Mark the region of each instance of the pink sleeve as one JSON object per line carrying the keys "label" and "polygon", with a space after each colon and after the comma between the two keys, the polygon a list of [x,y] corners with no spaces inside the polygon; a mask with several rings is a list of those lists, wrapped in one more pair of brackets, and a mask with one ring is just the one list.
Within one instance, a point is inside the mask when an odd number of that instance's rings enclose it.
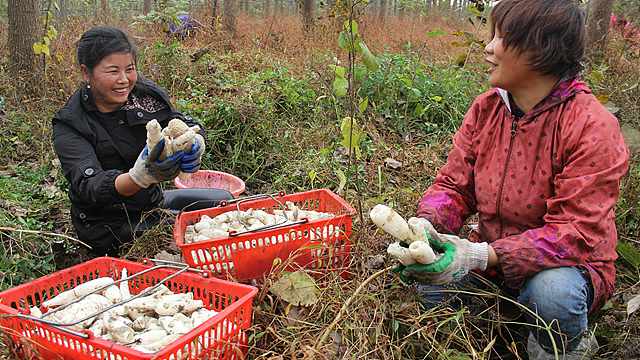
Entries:
{"label": "pink sleeve", "polygon": [[474,171],[475,155],[472,148],[472,143],[475,132],[476,121],[479,111],[479,105],[476,100],[466,114],[461,126],[454,136],[452,149],[449,153],[447,162],[439,171],[434,182],[424,193],[418,205],[417,216],[425,218],[432,222],[438,231],[454,234],[458,233],[464,222],[469,215],[475,212],[476,203],[474,191]]}

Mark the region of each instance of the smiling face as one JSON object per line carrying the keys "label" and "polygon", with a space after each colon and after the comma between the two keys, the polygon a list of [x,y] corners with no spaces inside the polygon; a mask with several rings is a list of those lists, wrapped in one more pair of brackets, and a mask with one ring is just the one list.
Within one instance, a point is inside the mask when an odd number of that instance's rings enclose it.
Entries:
{"label": "smiling face", "polygon": [[92,93],[96,106],[100,112],[111,112],[117,110],[127,102],[128,96],[133,88],[137,80],[137,73],[134,58],[131,53],[115,53],[105,57],[90,71],[85,65],[81,65],[84,80],[90,84]]}
{"label": "smiling face", "polygon": [[540,76],[537,72],[533,70],[530,64],[526,53],[520,53],[512,47],[506,48],[503,43],[502,33],[496,28],[494,36],[490,43],[484,48],[485,60],[490,65],[489,74],[489,81],[492,87],[498,87],[510,91],[524,85],[533,78]]}

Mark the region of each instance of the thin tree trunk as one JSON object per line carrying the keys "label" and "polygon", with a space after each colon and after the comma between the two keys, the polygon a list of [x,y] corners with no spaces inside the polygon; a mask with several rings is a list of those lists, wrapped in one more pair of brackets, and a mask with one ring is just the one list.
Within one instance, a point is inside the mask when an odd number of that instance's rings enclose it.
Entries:
{"label": "thin tree trunk", "polygon": [[384,23],[385,21],[387,9],[387,0],[380,0],[379,6],[380,6],[378,14],[378,19],[380,23]]}
{"label": "thin tree trunk", "polygon": [[302,14],[303,16],[303,29],[305,32],[309,32],[313,28],[314,20],[314,0],[303,0]]}
{"label": "thin tree trunk", "polygon": [[263,13],[263,17],[267,18],[270,16],[271,12],[271,6],[272,8],[271,0],[264,0],[263,3],[263,7],[262,11]]}
{"label": "thin tree trunk", "polygon": [[10,57],[11,72],[15,82],[19,86],[18,90],[32,95],[37,93],[39,76],[36,64],[36,57],[33,48],[33,44],[38,41],[39,21],[39,14],[38,12],[39,0],[8,0],[8,19],[9,23],[8,34],[8,41]]}
{"label": "thin tree trunk", "polygon": [[234,38],[236,35],[236,27],[235,0],[224,0],[223,24],[225,31],[230,32]]}
{"label": "thin tree trunk", "polygon": [[218,16],[219,16],[219,1],[217,0],[212,0],[212,28],[214,28],[215,29],[217,24],[216,24]]}
{"label": "thin tree trunk", "polygon": [[153,1],[151,0],[144,0],[143,9],[143,14],[146,15],[150,12],[153,4]]}
{"label": "thin tree trunk", "polygon": [[587,46],[588,52],[593,61],[601,58],[606,50],[607,38],[609,28],[609,24],[613,5],[613,0],[591,0],[589,6],[589,13],[587,27],[587,38],[588,44]]}
{"label": "thin tree trunk", "polygon": [[101,11],[103,15],[106,15],[108,13],[109,9],[109,7],[108,0],[101,0]]}

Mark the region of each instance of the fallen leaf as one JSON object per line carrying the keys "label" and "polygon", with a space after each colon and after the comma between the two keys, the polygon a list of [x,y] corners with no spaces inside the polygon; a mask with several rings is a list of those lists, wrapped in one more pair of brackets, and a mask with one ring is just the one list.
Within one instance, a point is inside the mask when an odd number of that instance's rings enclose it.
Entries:
{"label": "fallen leaf", "polygon": [[379,269],[383,267],[385,260],[385,256],[381,254],[370,256],[369,256],[366,262],[366,267],[369,269]]}
{"label": "fallen leaf", "polygon": [[297,271],[295,272],[284,272],[280,279],[271,286],[269,290],[272,293],[290,304],[298,306],[309,306],[318,303],[318,289],[313,278],[303,271]]}
{"label": "fallen leaf", "polygon": [[155,254],[154,258],[160,260],[170,261],[177,262],[183,262],[182,256],[180,255],[175,254],[171,254],[165,250],[164,250],[160,252],[156,254]]}
{"label": "fallen leaf", "polygon": [[640,308],[640,294],[639,294],[630,299],[627,303],[627,314],[630,315]]}
{"label": "fallen leaf", "polygon": [[392,158],[387,157],[384,161],[385,165],[385,166],[389,167],[393,169],[397,169],[401,167],[402,167],[403,163]]}

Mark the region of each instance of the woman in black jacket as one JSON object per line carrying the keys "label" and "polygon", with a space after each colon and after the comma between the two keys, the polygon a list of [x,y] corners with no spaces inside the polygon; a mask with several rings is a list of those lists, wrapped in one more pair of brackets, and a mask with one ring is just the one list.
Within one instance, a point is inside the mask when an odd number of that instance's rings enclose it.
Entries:
{"label": "woman in black jacket", "polygon": [[53,119],[53,135],[54,147],[65,175],[69,182],[69,196],[72,204],[71,213],[73,223],[79,239],[91,245],[93,254],[116,256],[120,245],[131,240],[134,236],[143,211],[159,207],[171,207],[157,183],[175,178],[179,172],[194,172],[198,170],[204,146],[203,131],[196,136],[197,140],[190,151],[177,153],[163,160],[157,159],[165,144],[162,140],[153,150],[146,147],[146,123],[155,118],[164,128],[171,119],[179,118],[190,126],[198,125],[194,120],[175,111],[166,92],[154,83],[138,74],[136,67],[136,48],[126,34],[118,29],[110,27],[95,27],[84,33],[77,45],[77,57],[85,83],[71,97],[63,108],[56,113]]}

